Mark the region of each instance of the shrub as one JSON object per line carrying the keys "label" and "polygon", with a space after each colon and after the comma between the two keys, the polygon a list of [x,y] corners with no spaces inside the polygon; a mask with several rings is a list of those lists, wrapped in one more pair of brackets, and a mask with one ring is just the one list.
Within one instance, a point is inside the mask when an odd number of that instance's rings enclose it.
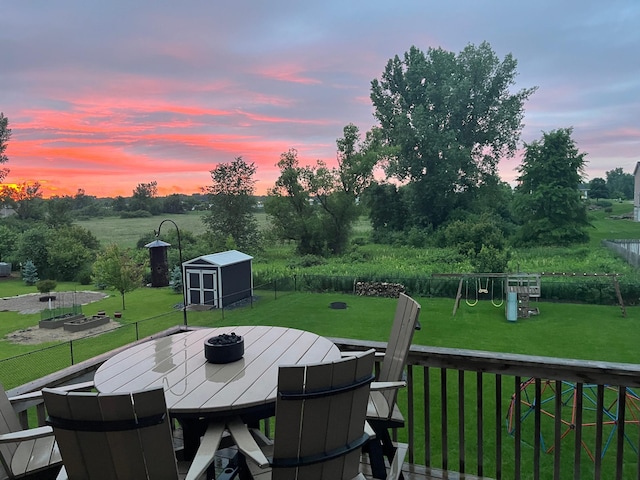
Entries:
{"label": "shrub", "polygon": [[151,217],[154,215],[152,213],[146,210],[136,210],[134,211],[124,211],[120,213],[120,218],[126,219],[129,218],[146,218]]}
{"label": "shrub", "polygon": [[46,279],[44,280],[40,280],[36,282],[36,287],[41,294],[45,294],[55,289],[58,283],[54,280]]}
{"label": "shrub", "polygon": [[482,273],[480,272],[498,273],[505,272],[507,268],[509,257],[508,250],[499,250],[492,246],[482,245],[481,249],[471,260],[475,272]]}
{"label": "shrub", "polygon": [[82,285],[90,285],[92,282],[92,278],[91,269],[87,267],[85,267],[80,270],[77,274],[75,280],[76,281]]}
{"label": "shrub", "polygon": [[327,262],[322,256],[308,254],[298,257],[289,263],[289,267],[293,269],[296,268],[306,268],[314,266],[323,265],[327,263]]}

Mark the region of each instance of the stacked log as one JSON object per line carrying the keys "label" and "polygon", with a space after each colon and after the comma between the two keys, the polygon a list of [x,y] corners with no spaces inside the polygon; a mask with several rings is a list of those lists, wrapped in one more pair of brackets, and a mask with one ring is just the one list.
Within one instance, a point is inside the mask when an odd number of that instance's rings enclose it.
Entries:
{"label": "stacked log", "polygon": [[398,298],[400,293],[405,293],[406,289],[403,285],[398,283],[376,282],[356,282],[354,286],[354,291],[355,295],[364,296],[386,297],[393,298]]}

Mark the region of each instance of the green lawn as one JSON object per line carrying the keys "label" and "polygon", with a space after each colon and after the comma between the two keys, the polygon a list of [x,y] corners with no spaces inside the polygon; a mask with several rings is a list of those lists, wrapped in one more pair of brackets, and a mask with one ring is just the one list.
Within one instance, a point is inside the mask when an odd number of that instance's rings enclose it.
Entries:
{"label": "green lawn", "polygon": [[[495,307],[488,301],[481,301],[472,308],[463,301],[453,317],[453,300],[445,298],[416,298],[422,305],[420,320],[422,328],[414,334],[414,344],[570,358],[633,363],[640,363],[637,346],[640,341],[640,307],[627,308],[628,318],[623,318],[619,307],[549,303],[538,303],[540,315],[512,322],[506,320],[504,307]],[[397,299],[364,297],[334,293],[280,292],[265,290],[255,292],[257,300],[250,306],[224,311],[188,312],[189,325],[202,326],[239,325],[278,325],[304,329],[324,336],[385,341],[388,337]],[[137,332],[141,337],[183,322],[181,312],[173,307],[182,299],[167,288],[156,289],[142,288],[127,295],[122,327],[115,331],[73,342],[73,355],[77,362],[135,340]],[[62,343],[43,350],[41,346],[14,345],[3,339],[1,358],[32,352],[15,359],[0,361],[0,380],[8,389],[62,368],[69,365],[69,343]],[[39,316],[0,312],[0,336],[16,329],[36,325]],[[103,308],[108,312],[121,309],[121,297],[116,295],[85,307],[85,311],[93,312]],[[25,289],[18,280],[0,282],[0,295],[5,296]],[[417,464],[423,460],[421,446],[423,435],[420,417],[416,418],[417,436]],[[505,473],[512,469],[511,444],[509,438],[505,442]],[[434,374],[432,392],[434,405],[438,405],[439,376]],[[475,380],[470,376],[467,380],[469,387],[466,393],[470,405],[474,405],[473,388]],[[503,393],[507,398],[513,390],[513,379],[504,377]],[[422,374],[420,368],[415,372],[416,395],[421,396]],[[433,432],[433,454],[439,458],[439,440],[437,426]],[[470,429],[466,455],[473,459],[474,451],[473,434]],[[329,309],[329,304],[336,301],[347,302],[348,308],[344,310]],[[451,371],[451,393],[456,391],[457,374]],[[493,400],[488,398],[485,407],[487,412],[494,412]],[[406,401],[406,391],[401,391],[401,405]],[[550,456],[544,456],[542,465],[549,465]],[[487,379],[487,393],[492,390],[491,380]],[[456,439],[451,438],[449,447],[455,449]],[[530,449],[524,449],[525,460],[530,454]],[[491,441],[487,438],[487,449],[491,448]],[[488,457],[487,470],[493,462]],[[455,409],[454,398],[450,409]],[[451,424],[452,433],[457,428]],[[62,285],[70,289],[74,285]]]}
{"label": "green lawn", "polygon": [[[640,354],[636,347],[640,340],[640,330],[636,327],[640,318],[640,307],[627,307],[627,317],[623,319],[620,307],[539,302],[540,315],[512,322],[506,320],[504,306],[497,308],[488,301],[481,301],[472,308],[462,301],[455,317],[452,316],[453,298],[418,298],[423,307],[421,318],[423,329],[415,334],[416,344],[549,356],[636,363],[640,363]],[[308,330],[326,336],[384,341],[388,336],[396,299],[364,297],[335,293],[279,292],[277,300],[273,291],[256,292],[259,299],[253,306],[224,311],[188,312],[189,324],[206,326],[223,324],[234,325],[256,324],[288,326]],[[169,317],[171,324],[182,324],[182,313],[174,307],[182,301],[181,295],[173,293],[169,288],[141,288],[126,294],[122,323],[131,324],[140,321],[144,324],[154,322],[148,319]],[[2,311],[0,315],[0,337],[17,330],[37,325],[40,314],[23,315],[16,312]],[[122,309],[122,297],[114,291],[108,291],[111,297],[82,307],[85,314],[93,314],[100,309],[110,313]],[[16,279],[0,282],[0,297],[36,292],[34,287],[27,287]],[[2,358],[34,350],[41,347],[11,344],[2,339]],[[60,283],[56,291],[84,290],[88,287],[69,283]],[[345,301],[348,305],[347,310],[334,310],[327,307],[333,301]]]}
{"label": "green lawn", "polygon": [[593,228],[589,229],[590,239],[590,246],[598,246],[602,240],[609,239],[640,239],[640,223],[634,221],[629,219],[621,219],[616,217],[633,212],[633,204],[630,202],[619,203],[615,202],[611,206],[612,212],[607,212],[600,210],[591,213],[591,221]]}

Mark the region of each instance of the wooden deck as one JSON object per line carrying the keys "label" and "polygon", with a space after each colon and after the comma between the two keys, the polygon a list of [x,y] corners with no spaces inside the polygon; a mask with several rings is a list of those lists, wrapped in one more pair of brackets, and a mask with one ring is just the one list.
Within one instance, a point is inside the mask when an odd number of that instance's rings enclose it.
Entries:
{"label": "wooden deck", "polygon": [[[467,474],[463,475],[456,472],[444,472],[439,469],[429,469],[422,466],[405,463],[403,467],[403,476],[405,480],[490,480]],[[215,462],[216,476],[226,468],[230,460],[238,451],[234,448],[228,448],[220,451]],[[370,479],[371,472],[366,456],[363,456],[362,472]]]}
{"label": "wooden deck", "polygon": [[[533,356],[414,345],[410,351],[407,372],[407,389],[400,406],[406,421],[405,429],[399,433],[400,440],[410,445],[403,470],[407,479],[428,479],[478,480],[477,471],[497,480],[523,478],[546,478],[592,478],[596,480],[619,478],[640,478],[640,421],[636,416],[635,396],[626,401],[630,388],[640,392],[640,365]],[[9,396],[33,392],[47,386],[52,387],[89,380],[99,365],[125,346],[7,391]],[[44,422],[45,410],[31,401],[15,406],[25,427],[29,427],[29,419]],[[372,347],[382,351],[387,345],[379,342],[334,338],[334,342],[343,350],[365,350]],[[625,418],[625,422],[617,422],[613,434],[602,407],[616,404],[619,418]],[[565,408],[564,397],[552,393],[565,391],[570,386],[573,390],[572,408]],[[564,418],[575,417],[570,433],[565,434]],[[182,331],[182,326],[153,335],[157,337]],[[562,444],[562,448],[553,450],[553,455],[545,454],[549,445]],[[19,367],[19,363],[5,362],[5,369]],[[585,444],[594,457],[584,454]],[[526,402],[526,394],[536,402]],[[596,408],[585,404],[594,401]],[[443,469],[426,468],[424,464]],[[507,418],[514,420],[506,426]]]}

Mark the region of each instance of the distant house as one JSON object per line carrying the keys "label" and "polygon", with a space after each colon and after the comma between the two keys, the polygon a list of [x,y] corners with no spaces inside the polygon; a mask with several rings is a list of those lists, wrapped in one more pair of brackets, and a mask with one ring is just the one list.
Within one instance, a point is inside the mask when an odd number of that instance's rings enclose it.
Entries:
{"label": "distant house", "polygon": [[634,171],[634,210],[633,217],[635,221],[640,221],[640,162],[637,162]]}
{"label": "distant house", "polygon": [[587,200],[589,197],[589,193],[590,189],[588,184],[580,184],[578,187],[579,193],[580,191],[580,196],[582,200]]}
{"label": "distant house", "polygon": [[0,218],[6,218],[8,217],[16,214],[14,208],[4,205],[0,208]]}

